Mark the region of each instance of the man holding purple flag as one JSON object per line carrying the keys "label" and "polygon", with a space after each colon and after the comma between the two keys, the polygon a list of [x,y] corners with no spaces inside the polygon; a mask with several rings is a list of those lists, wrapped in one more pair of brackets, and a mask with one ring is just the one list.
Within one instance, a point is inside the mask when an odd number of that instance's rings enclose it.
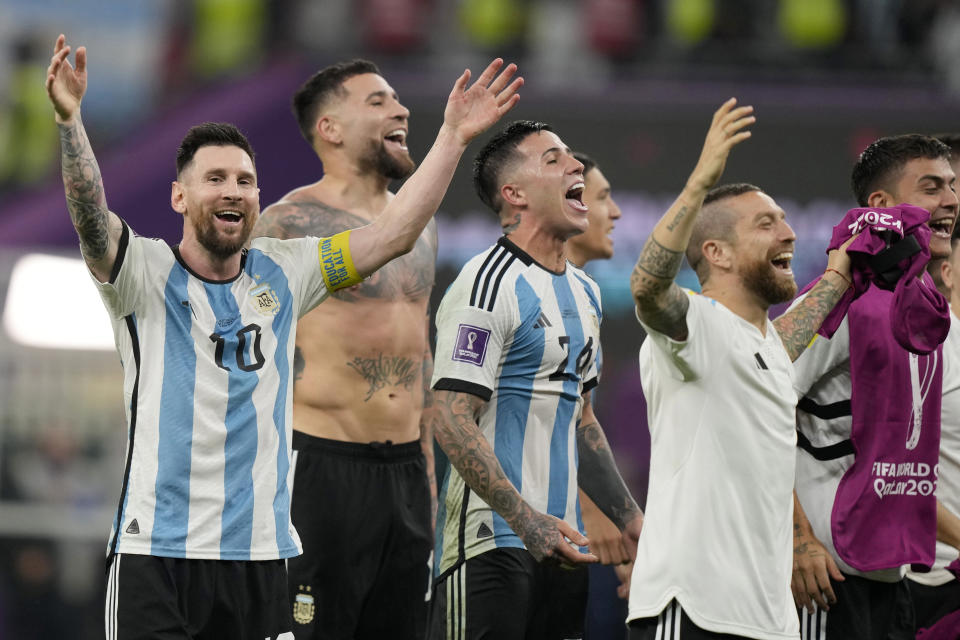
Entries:
{"label": "man holding purple flag", "polygon": [[835,229],[833,244],[860,233],[848,250],[853,264],[853,286],[796,364],[798,447],[797,451],[793,594],[801,611],[801,634],[822,639],[913,638],[915,624],[910,592],[903,578],[907,565],[932,566],[937,532],[936,469],[940,438],[940,411],[943,365],[941,344],[949,327],[949,308],[923,269],[930,257],[943,258],[950,254],[950,236],[958,206],[948,146],[922,135],[905,135],[878,139],[863,152],[853,170],[852,185],[859,205]]}

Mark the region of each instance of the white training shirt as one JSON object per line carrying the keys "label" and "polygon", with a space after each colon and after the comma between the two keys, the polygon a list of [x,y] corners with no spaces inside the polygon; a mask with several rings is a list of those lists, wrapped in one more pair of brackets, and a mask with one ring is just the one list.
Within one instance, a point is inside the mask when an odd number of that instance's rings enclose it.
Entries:
{"label": "white training shirt", "polygon": [[[941,419],[941,436],[939,460],[939,471],[936,493],[938,500],[955,515],[960,516],[960,318],[951,311],[951,323],[948,335],[943,344],[943,377]],[[927,573],[908,572],[908,577],[919,583],[931,586],[938,586],[955,579],[953,575],[944,568],[958,558],[958,549],[937,540],[936,559],[933,569]]]}
{"label": "white training shirt", "polygon": [[291,457],[292,369],[297,319],[328,296],[320,268],[317,238],[285,240],[258,237],[243,257],[240,274],[230,281],[212,282],[193,273],[169,245],[161,241],[137,237],[125,225],[112,282],[96,284],[112,321],[116,343],[124,371],[124,393],[128,424],[128,455],[120,503],[111,533],[110,552],[222,560],[260,560],[285,558],[300,554],[300,541],[289,519],[290,489],[288,475]]}
{"label": "white training shirt", "polygon": [[640,349],[640,374],[647,402],[651,439],[651,461],[646,511],[631,581],[628,620],[657,616],[675,597],[697,627],[716,632],[768,640],[796,640],[799,633],[798,618],[791,593],[793,489],[795,454],[793,367],[773,324],[768,319],[765,336],[754,326],[712,299],[688,291],[687,340],[679,343],[645,326],[649,335]]}
{"label": "white training shirt", "polygon": [[[555,516],[583,532],[578,500],[576,428],[582,413],[582,394],[596,385],[601,312],[599,286],[582,271],[568,262],[562,275],[545,269],[504,236],[497,244],[469,261],[444,296],[437,313],[437,342],[432,388],[439,390],[466,392],[486,400],[477,424],[508,478],[532,509]],[[440,489],[435,564],[438,575],[487,550],[504,547],[525,547],[503,518],[467,487],[457,470],[451,465]]]}

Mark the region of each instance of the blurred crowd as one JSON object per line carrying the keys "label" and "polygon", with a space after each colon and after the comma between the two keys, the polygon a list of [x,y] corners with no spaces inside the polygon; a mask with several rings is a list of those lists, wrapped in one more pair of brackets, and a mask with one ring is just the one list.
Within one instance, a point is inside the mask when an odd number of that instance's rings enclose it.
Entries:
{"label": "blurred crowd", "polygon": [[49,58],[49,45],[66,16],[79,42],[96,40],[102,60],[95,60],[102,80],[86,106],[87,126],[99,140],[121,139],[164,107],[185,100],[196,88],[248,74],[281,57],[323,61],[356,55],[372,56],[386,69],[410,69],[447,74],[480,53],[508,56],[536,73],[540,84],[569,88],[570,78],[619,78],[650,74],[696,78],[737,78],[748,71],[753,80],[788,81],[793,75],[835,77],[875,73],[887,81],[896,76],[912,82],[934,81],[960,95],[960,69],[954,63],[960,42],[954,35],[960,26],[960,4],[954,0],[461,0],[147,0],[134,3],[95,0],[36,2],[28,0],[5,0],[0,13],[0,81],[0,193],[28,187],[49,176],[56,157],[56,133],[45,106],[41,78]]}

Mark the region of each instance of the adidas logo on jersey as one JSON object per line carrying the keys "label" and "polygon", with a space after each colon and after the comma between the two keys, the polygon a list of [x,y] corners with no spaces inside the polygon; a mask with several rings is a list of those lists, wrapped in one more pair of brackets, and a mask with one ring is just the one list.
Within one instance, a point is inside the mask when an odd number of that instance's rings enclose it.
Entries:
{"label": "adidas logo on jersey", "polygon": [[493,533],[486,523],[481,523],[478,529],[477,534],[477,538],[480,539],[487,538],[493,536]]}
{"label": "adidas logo on jersey", "polygon": [[127,534],[139,534],[140,532],[138,523],[136,519],[134,519],[125,530]]}
{"label": "adidas logo on jersey", "polygon": [[541,310],[538,320],[534,324],[534,328],[547,328],[552,326],[552,325],[547,318]]}

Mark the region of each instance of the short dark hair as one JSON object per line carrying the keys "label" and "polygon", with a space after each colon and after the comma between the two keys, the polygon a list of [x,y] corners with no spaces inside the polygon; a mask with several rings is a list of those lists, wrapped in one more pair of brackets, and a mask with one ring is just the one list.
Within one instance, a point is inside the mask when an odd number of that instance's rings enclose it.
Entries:
{"label": "short dark hair", "polygon": [[947,145],[951,151],[951,161],[960,160],[960,133],[939,133],[931,136]]}
{"label": "short dark hair", "polygon": [[935,138],[919,134],[905,134],[880,138],[869,145],[860,155],[852,170],[851,181],[852,191],[860,207],[868,206],[868,198],[876,189],[888,188],[899,176],[904,167],[909,161],[920,158],[933,159],[941,158],[950,161],[950,147]]}
{"label": "short dark hair", "polygon": [[545,123],[528,120],[520,120],[512,123],[492,137],[477,154],[473,166],[473,180],[475,189],[482,202],[499,214],[503,204],[499,194],[500,183],[504,169],[516,159],[518,146],[529,135],[543,131],[552,131],[551,127]]}
{"label": "short dark hair", "polygon": [[302,135],[309,143],[313,144],[313,129],[321,109],[334,96],[342,98],[346,93],[343,87],[344,82],[357,75],[370,74],[382,75],[375,63],[361,58],[329,66],[317,72],[304,82],[294,95],[292,101],[292,108]]}
{"label": "short dark hair", "polygon": [[191,128],[182,140],[178,148],[176,158],[176,167],[178,179],[184,169],[193,159],[198,149],[207,146],[235,146],[245,151],[254,162],[255,154],[249,141],[237,127],[229,123],[206,122]]}
{"label": "short dark hair", "polygon": [[731,183],[717,186],[709,190],[705,197],[702,209],[695,222],[686,252],[686,259],[696,273],[702,286],[709,278],[709,266],[703,259],[702,244],[711,239],[720,239],[732,242],[735,238],[736,219],[728,209],[720,205],[723,201],[746,193],[763,191],[758,187],[749,183]]}
{"label": "short dark hair", "polygon": [[584,166],[583,173],[584,176],[593,169],[598,167],[597,162],[593,158],[586,154],[581,152],[573,152],[573,157]]}

